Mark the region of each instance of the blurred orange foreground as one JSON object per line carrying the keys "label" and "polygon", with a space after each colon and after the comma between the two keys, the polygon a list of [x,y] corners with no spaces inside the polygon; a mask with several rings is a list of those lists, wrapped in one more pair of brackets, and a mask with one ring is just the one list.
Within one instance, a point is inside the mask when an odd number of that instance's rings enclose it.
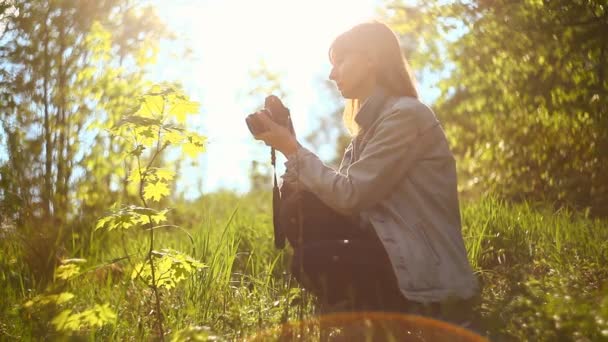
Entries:
{"label": "blurred orange foreground", "polygon": [[300,322],[289,323],[268,329],[249,337],[244,341],[346,341],[350,342],[365,341],[460,341],[464,342],[483,341],[489,341],[483,337],[475,333],[455,325],[421,316],[389,313],[363,313],[344,313],[321,316]]}

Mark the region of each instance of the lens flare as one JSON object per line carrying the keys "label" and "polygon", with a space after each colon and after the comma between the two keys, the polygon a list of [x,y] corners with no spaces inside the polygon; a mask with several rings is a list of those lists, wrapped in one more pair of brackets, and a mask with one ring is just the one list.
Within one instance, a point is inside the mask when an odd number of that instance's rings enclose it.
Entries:
{"label": "lens flare", "polygon": [[367,341],[451,341],[474,342],[488,341],[487,339],[475,333],[458,326],[441,321],[419,316],[391,313],[364,312],[360,313],[344,313],[325,315],[298,322],[292,322],[270,328],[248,337],[243,341],[346,341],[350,342]]}

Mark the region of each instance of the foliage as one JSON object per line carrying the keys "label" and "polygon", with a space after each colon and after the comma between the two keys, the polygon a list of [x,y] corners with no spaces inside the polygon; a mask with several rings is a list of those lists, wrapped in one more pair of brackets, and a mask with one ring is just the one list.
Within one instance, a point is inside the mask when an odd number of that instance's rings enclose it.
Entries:
{"label": "foliage", "polygon": [[[262,190],[240,196],[229,192],[211,193],[193,201],[173,200],[168,207],[176,174],[162,158],[172,147],[191,157],[205,150],[206,138],[184,128],[188,115],[199,110],[175,85],[160,85],[138,98],[143,85],[143,70],[161,33],[154,13],[129,6],[126,1],[62,1],[28,2],[17,0],[0,4],[4,46],[0,50],[0,116],[9,159],[0,166],[0,297],[0,340],[56,340],[68,337],[80,340],[151,340],[170,336],[174,340],[237,340],[285,323],[304,320],[314,313],[314,298],[299,288],[288,273],[290,250],[276,251],[272,244],[271,193]],[[573,202],[584,207],[605,203],[605,183],[606,102],[603,69],[605,38],[596,32],[605,28],[605,6],[599,1],[519,1],[426,1],[411,9],[398,2],[388,11],[415,66],[433,70],[454,69],[441,85],[443,94],[436,106],[458,155],[466,190],[495,189],[502,194],[539,199],[541,191],[550,201]],[[608,317],[607,273],[604,265],[608,262],[608,223],[590,215],[482,197],[474,202],[463,203],[463,231],[470,258],[483,285],[480,313],[484,331],[494,340],[599,340],[606,337]],[[40,270],[51,269],[48,283],[41,280]]]}
{"label": "foliage", "polygon": [[555,1],[510,0],[492,1],[461,1],[449,2],[437,1],[388,1],[385,15],[394,28],[416,45],[409,55],[415,68],[447,73],[438,83],[441,95],[434,108],[442,120],[454,150],[460,158],[459,171],[463,179],[462,190],[470,192],[493,191],[515,199],[545,200],[559,205],[574,205],[580,208],[590,208],[598,215],[608,204],[608,180],[604,171],[608,166],[605,154],[608,149],[608,79],[605,74],[608,63],[608,40],[603,32],[608,31],[608,6],[604,0],[582,1],[559,0]]}
{"label": "foliage", "polygon": [[97,221],[95,229],[105,228],[110,231],[116,229],[128,229],[134,227],[142,227],[153,223],[158,224],[166,220],[166,214],[169,209],[164,209],[160,211],[151,208],[134,206],[135,205],[129,205],[113,210],[107,215]]}
{"label": "foliage", "polygon": [[55,304],[59,305],[69,301],[75,296],[71,293],[67,292],[62,292],[64,293],[49,295],[40,295],[36,296],[24,303],[24,308],[30,308],[36,306],[42,306],[50,304]]}
{"label": "foliage", "polygon": [[[31,256],[25,260],[36,276],[30,283],[38,282],[42,286],[51,279],[56,260],[61,258],[63,244],[68,232],[86,226],[79,221],[88,222],[101,214],[103,209],[123,196],[120,154],[124,148],[119,141],[107,137],[100,128],[105,124],[114,124],[120,115],[137,103],[136,95],[143,90],[145,65],[152,60],[139,57],[154,55],[159,38],[169,36],[152,9],[126,0],[76,1],[49,0],[39,1],[3,1],[0,7],[1,46],[0,51],[0,134],[3,140],[1,154],[7,158],[0,163],[0,216],[29,241],[23,248]],[[87,228],[79,232],[83,242],[89,241]]]}
{"label": "foliage", "polygon": [[[173,225],[159,225],[166,220],[168,209],[156,210],[150,206],[149,201],[158,202],[170,193],[167,182],[174,178],[174,172],[153,165],[160,154],[169,147],[181,147],[184,153],[191,157],[195,157],[205,149],[205,137],[184,128],[188,114],[198,114],[200,104],[189,100],[187,96],[173,85],[154,85],[145,95],[141,96],[134,112],[126,115],[108,130],[114,135],[130,144],[123,156],[128,162],[132,160],[135,165],[128,180],[134,182],[143,207],[131,205],[123,206],[116,204],[111,212],[98,220],[95,229],[120,230],[139,228],[149,233],[149,248],[144,259],[133,266],[131,279],[140,280],[153,291],[155,301],[156,323],[160,340],[165,337],[160,290],[172,290],[176,285],[204,267],[204,264],[181,252],[170,249],[154,250],[155,230],[161,228],[180,228]],[[81,320],[94,324],[86,320],[94,314],[87,311],[87,316],[74,316],[64,310],[53,322],[58,326],[71,327],[70,322]]]}
{"label": "foliage", "polygon": [[547,207],[536,208],[528,204],[513,205],[492,196],[463,206],[463,233],[470,259],[475,266],[483,286],[481,313],[484,328],[492,340],[601,340],[606,334],[606,322],[608,318],[605,304],[608,299],[608,289],[605,285],[608,274],[604,266],[608,260],[607,220],[591,219],[579,213],[562,210],[556,212]]}
{"label": "foliage", "polygon": [[[142,302],[150,302],[154,316],[144,319],[150,322],[150,328],[158,330],[158,338],[163,341],[165,337],[163,307],[160,299],[171,291],[177,290],[176,286],[206,267],[202,262],[172,248],[155,249],[155,234],[158,229],[179,230],[187,235],[193,244],[192,236],[185,230],[177,225],[167,224],[170,208],[153,208],[160,205],[159,201],[170,194],[167,185],[174,177],[175,173],[159,165],[159,157],[164,150],[171,148],[181,148],[186,155],[204,151],[206,138],[184,128],[187,116],[198,113],[199,103],[191,101],[176,86],[164,84],[154,86],[145,94],[138,99],[138,105],[115,124],[108,127],[108,132],[125,141],[126,149],[122,157],[126,164],[133,165],[129,179],[136,198],[141,201],[141,205],[115,203],[105,216],[100,217],[95,225],[96,238],[104,238],[104,232],[123,235],[127,232],[134,232],[136,237],[144,237],[147,252],[141,255],[139,245],[131,251],[123,239],[122,256],[100,265],[86,268],[87,260],[82,258],[63,259],[54,272],[53,282],[42,293],[27,299],[21,307],[24,315],[35,318],[39,326],[32,329],[42,335],[47,334],[49,322],[56,332],[72,335],[103,334],[108,325],[115,325],[121,313],[115,309],[118,303],[87,304],[88,308],[78,305],[66,309],[64,304],[75,299],[78,291],[76,285],[82,278],[91,277],[109,285],[118,280],[125,272],[115,264],[126,259],[132,268],[129,273],[131,281],[123,284],[134,296],[139,295]],[[132,286],[138,282],[145,286],[141,288]]]}
{"label": "foliage", "polygon": [[89,329],[98,328],[104,326],[105,324],[113,322],[116,318],[116,314],[110,309],[108,304],[101,305],[97,304],[91,309],[89,309],[82,312],[76,313],[69,309],[64,310],[51,321],[58,331],[78,331],[84,329]]}
{"label": "foliage", "polygon": [[[605,304],[608,298],[605,285],[608,275],[604,266],[608,260],[608,221],[586,217],[580,213],[522,204],[513,204],[491,197],[462,204],[464,238],[469,255],[483,287],[480,309],[481,328],[493,340],[601,340],[608,320]],[[253,193],[244,195],[223,192],[206,195],[194,201],[176,201],[166,220],[188,227],[194,243],[184,234],[173,234],[158,228],[156,238],[165,245],[156,251],[168,254],[161,249],[189,251],[192,259],[205,265],[204,272],[195,272],[170,290],[162,289],[164,323],[172,338],[199,333],[228,340],[238,340],[284,323],[304,321],[314,313],[314,298],[298,287],[288,274],[290,250],[278,251],[272,245],[271,193]],[[5,301],[0,303],[5,315],[6,333],[27,340],[30,336],[51,338],[46,329],[56,330],[54,326],[38,327],[35,322],[49,322],[68,307],[78,314],[92,308],[91,297],[108,304],[118,318],[95,332],[98,338],[107,340],[152,339],[157,334],[149,314],[155,310],[152,290],[147,287],[133,287],[131,278],[134,268],[122,258],[126,271],[111,279],[103,272],[107,267],[86,267],[124,257],[124,249],[135,251],[148,248],[147,241],[142,241],[150,233],[140,226],[108,231],[101,227],[95,234],[109,234],[108,240],[96,239],[92,243],[101,247],[99,254],[85,255],[87,262],[66,262],[81,267],[80,275],[68,279],[69,288],[62,287],[63,280],[57,277],[57,289],[47,293],[20,292],[18,278],[0,290]],[[11,307],[16,303],[41,302],[47,295],[56,300],[62,295],[67,300],[59,305],[52,304],[34,305],[20,313],[12,312]],[[0,276],[7,277],[18,265],[0,256]],[[155,264],[163,257],[162,253],[154,257]],[[126,234],[126,246],[122,243],[121,233]]]}
{"label": "foliage", "polygon": [[[64,309],[57,314],[53,314],[57,309],[65,307],[66,303],[72,301],[76,296],[70,292],[62,292],[55,294],[44,294],[37,295],[25,302],[22,306],[26,316],[40,318],[51,313],[55,316],[49,321],[58,332],[76,332],[93,329],[100,328],[108,324],[113,324],[117,316],[107,303],[102,305],[96,304],[91,308],[78,312],[73,309]],[[71,260],[64,260],[64,264],[58,267],[55,273],[55,279],[60,281],[56,284],[55,288],[61,288],[66,286],[68,280],[72,280],[82,274],[80,268],[76,263],[82,263],[87,261],[83,259],[73,259]]]}
{"label": "foliage", "polygon": [[67,280],[72,278],[80,274],[80,268],[78,265],[72,264],[64,264],[66,265],[61,265],[56,269],[55,273],[55,277],[59,279]]}
{"label": "foliage", "polygon": [[[169,249],[161,249],[163,250],[153,252],[153,263],[141,262],[134,267],[132,274],[131,279],[141,278],[146,284],[153,284],[160,288],[170,289],[175,287],[179,282],[186,279],[198,270],[203,268],[205,265],[189,256],[177,251]],[[152,264],[154,268],[154,272],[152,272]],[[154,278],[152,278],[155,272]]]}

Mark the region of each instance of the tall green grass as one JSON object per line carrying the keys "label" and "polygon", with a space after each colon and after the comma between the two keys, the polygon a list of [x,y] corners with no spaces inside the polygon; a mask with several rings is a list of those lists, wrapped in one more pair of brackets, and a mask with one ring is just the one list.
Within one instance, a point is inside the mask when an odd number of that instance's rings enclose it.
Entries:
{"label": "tall green grass", "polygon": [[[608,277],[605,265],[608,257],[608,223],[565,210],[556,212],[526,204],[513,204],[489,197],[462,205],[463,233],[471,261],[482,284],[481,323],[492,340],[515,340],[600,339],[608,335],[608,293],[602,285]],[[225,191],[206,196],[194,202],[177,202],[169,220],[182,226],[189,234],[177,230],[157,232],[157,248],[171,248],[187,252],[207,267],[162,296],[164,321],[169,335],[192,326],[207,327],[209,333],[228,340],[240,339],[270,327],[311,317],[315,298],[300,290],[288,273],[290,250],[278,251],[272,246],[271,193],[258,193],[239,196]],[[108,267],[109,262],[125,256],[127,252],[144,255],[146,247],[136,231],[126,231],[124,235],[98,231],[85,243],[77,239],[66,251],[66,257],[82,257],[91,271],[69,282],[52,284],[45,289],[46,293],[70,290],[76,297],[68,304],[77,310],[89,307],[94,303],[108,303],[117,314],[116,321],[98,330],[77,333],[83,338],[97,340],[151,340],[155,335],[152,293],[131,280],[129,261],[125,258]],[[0,236],[0,279],[2,283],[0,290],[0,340],[58,339],[65,336],[55,331],[49,320],[62,308],[51,305],[27,311],[22,304],[39,293],[23,260],[31,251],[9,231]]]}
{"label": "tall green grass", "polygon": [[605,220],[591,219],[580,213],[563,210],[553,211],[547,206],[533,206],[527,203],[513,204],[491,197],[463,205],[463,232],[471,261],[477,271],[483,287],[481,314],[492,338],[497,339],[536,340],[596,340],[608,338],[608,289],[604,285],[608,275],[608,224]]}

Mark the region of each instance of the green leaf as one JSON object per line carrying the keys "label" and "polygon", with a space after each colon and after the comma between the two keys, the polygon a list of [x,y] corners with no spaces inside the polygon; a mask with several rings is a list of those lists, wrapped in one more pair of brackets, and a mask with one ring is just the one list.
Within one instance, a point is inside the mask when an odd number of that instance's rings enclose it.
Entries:
{"label": "green leaf", "polygon": [[39,306],[43,306],[51,304],[60,305],[65,303],[69,301],[74,298],[74,294],[67,292],[61,292],[63,293],[48,295],[38,295],[27,301],[23,305],[24,308],[30,308]]}
{"label": "green leaf", "polygon": [[165,180],[169,181],[173,179],[174,179],[175,173],[174,171],[166,169],[160,169],[160,168],[155,170],[155,174],[158,180]]}
{"label": "green leaf", "polygon": [[147,267],[146,268],[147,263],[143,262],[139,262],[139,263],[135,265],[131,274],[131,279],[134,280],[139,276],[143,278],[144,279],[151,277],[151,274],[149,266]]}
{"label": "green leaf", "polygon": [[182,142],[182,141],[186,139],[186,136],[181,132],[177,130],[167,130],[164,134],[163,136],[165,141],[171,144],[178,144]]}
{"label": "green leaf", "polygon": [[94,328],[99,328],[107,324],[113,324],[117,317],[113,310],[110,308],[108,303],[101,305],[97,304],[92,308],[79,313],[73,313],[73,311],[69,309],[63,311],[55,317],[51,322],[58,331],[76,331]]}
{"label": "green leaf", "polygon": [[127,180],[128,182],[138,184],[141,180],[141,175],[139,171],[139,170],[136,169],[131,172]]}
{"label": "green leaf", "polygon": [[133,131],[137,140],[144,146],[150,147],[155,145],[158,138],[158,127],[146,126],[148,127],[138,127],[135,129]]}
{"label": "green leaf", "polygon": [[103,217],[97,221],[95,228],[95,230],[97,230],[104,227],[108,223],[113,219],[109,216],[105,216],[107,217]]}
{"label": "green leaf", "polygon": [[[207,267],[204,264],[181,252],[170,249],[163,249],[160,251],[153,251],[153,261],[155,269],[155,276],[154,283],[156,286],[168,289],[174,288],[178,283],[187,278],[196,271]],[[131,275],[132,279],[137,278],[138,274],[145,282],[148,286],[152,284],[152,274],[149,262],[140,262],[134,269]]]}
{"label": "green leaf", "polygon": [[72,264],[68,264],[64,265],[60,265],[55,271],[55,278],[57,278],[67,280],[75,277],[79,275],[80,273],[80,268],[78,265]]}
{"label": "green leaf", "polygon": [[163,197],[169,195],[170,191],[168,185],[160,180],[155,183],[148,183],[144,188],[144,198],[147,200],[151,199],[155,201],[159,201]]}
{"label": "green leaf", "polygon": [[188,136],[188,142],[184,143],[182,147],[183,152],[193,159],[197,157],[201,153],[205,152],[205,146],[206,138],[202,136],[195,133],[190,133]]}
{"label": "green leaf", "polygon": [[165,181],[169,181],[173,180],[175,176],[175,172],[172,170],[164,168],[149,168],[146,173],[144,177],[145,181],[151,182],[156,181],[162,180]]}
{"label": "green leaf", "polygon": [[197,102],[180,99],[174,103],[169,111],[169,114],[175,116],[179,123],[186,123],[186,118],[188,114],[195,114],[199,112],[200,108],[200,104]]}
{"label": "green leaf", "polygon": [[116,318],[117,317],[115,312],[111,309],[108,303],[106,303],[103,305],[96,304],[95,308],[101,321],[109,323],[113,322]]}
{"label": "green leaf", "polygon": [[141,116],[150,118],[154,117],[158,117],[163,114],[164,100],[162,96],[158,95],[144,95],[144,98],[141,104],[140,108],[136,114]]}
{"label": "green leaf", "polygon": [[69,301],[75,297],[72,293],[66,292],[64,292],[57,295],[56,295],[55,299],[55,303],[59,305],[65,303]]}
{"label": "green leaf", "polygon": [[[66,309],[61,312],[56,316],[52,319],[51,323],[55,326],[56,330],[57,330],[61,331],[66,329],[70,323],[70,321],[72,310],[70,309]],[[71,327],[70,325],[70,330],[72,330]]]}
{"label": "green leaf", "polygon": [[153,222],[157,224],[158,224],[167,220],[166,214],[168,211],[168,209],[165,209],[151,216]]}
{"label": "green leaf", "polygon": [[127,229],[149,223],[148,215],[153,215],[158,213],[155,209],[133,206],[127,206],[115,210],[98,221],[95,229],[106,228],[110,231],[116,229]]}

